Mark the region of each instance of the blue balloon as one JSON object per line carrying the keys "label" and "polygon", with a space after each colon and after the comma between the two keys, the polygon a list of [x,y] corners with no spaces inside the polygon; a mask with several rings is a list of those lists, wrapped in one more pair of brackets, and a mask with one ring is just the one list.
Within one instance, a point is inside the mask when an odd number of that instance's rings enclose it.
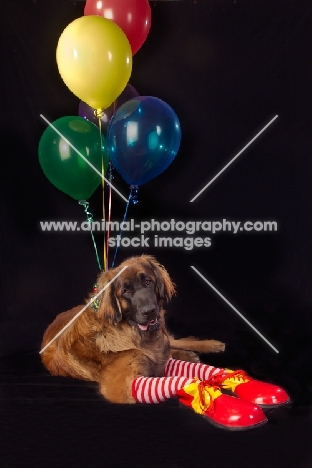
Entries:
{"label": "blue balloon", "polygon": [[108,127],[106,139],[111,161],[113,165],[125,181],[131,185],[142,185],[163,172],[171,163],[179,150],[181,139],[181,129],[179,119],[171,107],[166,103],[158,98],[146,96],[137,96],[120,106],[111,119]]}

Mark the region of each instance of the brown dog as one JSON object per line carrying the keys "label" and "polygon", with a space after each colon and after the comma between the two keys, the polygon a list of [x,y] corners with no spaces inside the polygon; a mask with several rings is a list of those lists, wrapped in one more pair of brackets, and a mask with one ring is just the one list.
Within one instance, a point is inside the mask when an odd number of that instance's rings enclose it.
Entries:
{"label": "brown dog", "polygon": [[[42,347],[53,341],[41,354],[43,363],[52,374],[99,382],[101,394],[109,401],[119,403],[135,403],[131,391],[131,384],[134,378],[141,376],[152,377],[163,376],[166,362],[170,358],[199,362],[196,352],[206,353],[223,351],[225,347],[223,343],[213,340],[199,341],[192,337],[176,340],[169,335],[165,327],[163,306],[175,293],[175,287],[166,270],[151,256],[143,255],[139,257],[133,257],[125,261],[118,267],[100,274],[98,278],[98,291],[104,290],[98,298],[98,307],[89,306],[63,331],[64,327],[84,308],[83,304],[65,312],[59,314],[45,332]],[[124,271],[116,277],[125,266]],[[62,331],[55,340],[57,334]],[[90,296],[86,303],[90,301]]]}

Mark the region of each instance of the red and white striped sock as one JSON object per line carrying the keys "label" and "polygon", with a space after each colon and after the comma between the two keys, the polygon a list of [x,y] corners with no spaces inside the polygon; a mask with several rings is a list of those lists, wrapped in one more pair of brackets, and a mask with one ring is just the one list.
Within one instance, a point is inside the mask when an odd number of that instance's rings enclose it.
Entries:
{"label": "red and white striped sock", "polygon": [[175,396],[176,392],[193,381],[194,380],[186,377],[145,377],[141,376],[134,379],[132,385],[132,395],[137,402],[144,403],[159,403],[164,401]]}
{"label": "red and white striped sock", "polygon": [[177,360],[170,358],[167,362],[165,369],[164,375],[167,377],[174,376],[182,376],[190,378],[196,377],[203,381],[208,380],[211,376],[216,374],[223,369],[215,368],[215,367],[200,363],[195,363]]}

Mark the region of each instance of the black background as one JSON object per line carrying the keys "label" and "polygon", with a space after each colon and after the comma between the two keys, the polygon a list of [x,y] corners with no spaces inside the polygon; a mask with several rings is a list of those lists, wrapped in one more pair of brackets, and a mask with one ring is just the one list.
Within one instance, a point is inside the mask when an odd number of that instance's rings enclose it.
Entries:
{"label": "black background", "polygon": [[[216,430],[205,422],[169,403],[158,407],[112,408],[100,398],[93,403],[95,387],[43,376],[38,354],[44,329],[58,313],[80,303],[99,273],[89,233],[42,233],[38,222],[45,220],[67,220],[84,221],[85,215],[78,203],[52,186],[43,174],[38,161],[38,144],[46,125],[39,116],[43,114],[51,121],[66,115],[77,115],[79,101],[66,87],[59,75],[55,59],[57,41],[63,30],[71,21],[83,15],[84,2],[64,0],[2,0],[0,4],[1,33],[0,110],[1,133],[0,228],[0,352],[2,369],[8,386],[2,388],[3,398],[8,396],[5,406],[1,404],[9,466],[67,466],[70,461],[78,466],[89,466],[103,456],[109,466],[131,466],[130,458],[140,466],[205,466],[213,458],[215,466],[279,466],[282,458],[286,467],[307,466],[306,428],[301,410],[311,405],[312,312],[311,190],[312,166],[311,150],[312,12],[308,2],[287,0],[192,0],[151,2],[152,26],[146,42],[134,57],[130,82],[140,94],[158,97],[173,107],[181,122],[182,142],[178,155],[166,171],[139,189],[139,204],[130,206],[128,216],[137,220],[233,220],[238,221],[275,220],[279,225],[276,233],[212,234],[212,245],[187,251],[183,249],[119,249],[117,263],[132,255],[146,253],[155,255],[166,267],[177,285],[178,293],[168,308],[168,327],[178,337],[192,334],[201,338],[214,338],[227,342],[226,351],[221,355],[202,356],[203,360],[212,364],[245,369],[256,377],[283,385],[292,396],[294,413],[272,416],[260,442],[260,431],[240,436]],[[277,119],[195,202],[189,200],[276,115]],[[278,354],[260,337],[191,269],[192,264],[278,349]],[[99,188],[90,199],[90,208],[97,220],[101,215],[101,192]],[[126,204],[115,194],[113,200],[113,219],[121,220]],[[116,173],[114,183],[126,196],[129,192],[128,185]],[[101,256],[103,236],[95,235]],[[115,446],[122,442],[123,449],[116,455]],[[23,440],[17,452],[15,440]]]}
{"label": "black background", "polygon": [[[177,156],[166,172],[139,188],[139,204],[130,206],[128,216],[137,220],[233,220],[238,221],[275,220],[279,225],[276,233],[219,234],[211,235],[212,245],[208,248],[140,249],[120,248],[117,263],[132,255],[145,253],[152,254],[165,266],[178,286],[178,295],[169,307],[168,326],[176,336],[191,335],[225,341],[228,347],[223,355],[202,357],[213,364],[243,368],[257,377],[280,383],[288,390],[297,405],[311,405],[312,311],[311,187],[312,169],[311,147],[312,71],[312,12],[308,2],[287,0],[197,0],[151,2],[152,26],[146,42],[134,57],[130,82],[141,95],[155,96],[167,102],[177,113],[182,126],[182,143]],[[66,115],[77,115],[79,101],[64,84],[57,70],[55,51],[59,36],[69,23],[83,14],[84,2],[61,0],[2,0],[0,5],[1,31],[0,112],[1,131],[0,236],[1,296],[0,329],[0,356],[38,354],[44,329],[58,313],[80,303],[99,273],[89,233],[42,233],[38,223],[43,220],[85,220],[84,213],[76,201],[59,191],[45,178],[38,161],[38,142],[46,127],[39,114],[45,115],[51,121]],[[276,115],[277,119],[199,198],[190,204],[191,198]],[[201,279],[191,270],[192,264],[277,348],[278,354],[263,340]],[[96,218],[101,217],[101,192],[99,188],[90,199],[90,208]],[[113,195],[113,219],[121,220],[126,205],[117,195]],[[114,184],[127,196],[129,187],[116,173]],[[101,254],[102,236],[95,236]]]}

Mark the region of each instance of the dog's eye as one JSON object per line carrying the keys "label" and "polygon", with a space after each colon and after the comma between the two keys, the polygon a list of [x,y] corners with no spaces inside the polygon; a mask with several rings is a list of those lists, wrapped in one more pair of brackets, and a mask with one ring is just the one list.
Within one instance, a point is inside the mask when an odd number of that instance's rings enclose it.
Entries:
{"label": "dog's eye", "polygon": [[129,287],[125,287],[122,289],[122,293],[125,294],[129,294],[131,291]]}
{"label": "dog's eye", "polygon": [[148,286],[152,284],[152,280],[148,278],[145,279],[145,284]]}

